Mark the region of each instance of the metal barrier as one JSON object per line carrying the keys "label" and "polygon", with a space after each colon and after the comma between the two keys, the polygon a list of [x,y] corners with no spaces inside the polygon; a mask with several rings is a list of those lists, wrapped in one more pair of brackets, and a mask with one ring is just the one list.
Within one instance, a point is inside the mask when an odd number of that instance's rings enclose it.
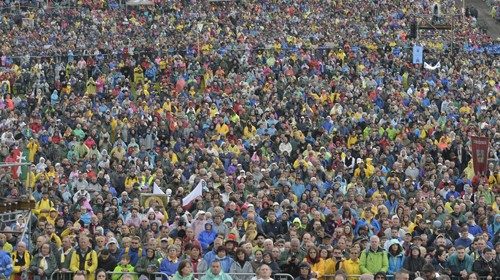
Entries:
{"label": "metal barrier", "polygon": [[[361,278],[361,276],[370,275],[368,274],[359,275],[357,274],[348,274],[346,275],[348,280],[356,280]],[[335,278],[335,274],[327,274],[329,275],[324,275],[318,279],[328,280],[332,280]],[[394,275],[388,274],[387,276],[386,274],[386,279],[390,280],[393,279],[394,279]]]}
{"label": "metal barrier", "polygon": [[56,270],[51,274],[50,279],[53,280],[70,280],[73,278],[74,272],[70,271],[66,271]]}
{"label": "metal barrier", "polygon": [[109,271],[105,273],[110,276],[112,280],[118,280],[122,279],[123,276],[127,275],[131,275],[135,280],[140,279],[159,280],[164,279],[170,279],[170,277],[166,274],[162,272],[145,273],[131,272],[119,272]]}
{"label": "metal barrier", "polygon": [[[227,273],[225,274],[230,275],[233,280],[249,280],[255,277],[256,277],[256,273]],[[275,273],[277,274],[272,274],[272,278],[275,280],[294,280],[294,278],[292,275],[283,273]],[[194,273],[194,277],[198,279],[202,279],[202,277],[207,273]]]}

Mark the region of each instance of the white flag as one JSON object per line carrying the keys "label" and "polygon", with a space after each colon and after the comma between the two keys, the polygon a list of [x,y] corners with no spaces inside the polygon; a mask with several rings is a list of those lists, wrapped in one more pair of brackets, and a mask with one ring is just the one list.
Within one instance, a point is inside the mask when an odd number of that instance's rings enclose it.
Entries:
{"label": "white flag", "polygon": [[441,67],[440,62],[439,62],[433,66],[424,62],[424,68],[429,70],[433,70],[437,69]]}
{"label": "white flag", "polygon": [[183,198],[182,205],[185,206],[187,205],[195,199],[200,196],[202,196],[202,192],[204,187],[206,186],[206,182],[204,180],[200,180],[200,181],[196,186],[188,195]]}
{"label": "white flag", "polygon": [[165,192],[164,192],[160,189],[156,183],[154,183],[153,188],[153,194],[161,195],[165,195]]}

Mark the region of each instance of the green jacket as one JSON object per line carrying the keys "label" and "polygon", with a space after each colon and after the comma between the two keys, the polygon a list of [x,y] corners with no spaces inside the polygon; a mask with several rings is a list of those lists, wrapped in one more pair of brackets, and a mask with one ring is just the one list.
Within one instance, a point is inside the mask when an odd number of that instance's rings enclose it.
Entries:
{"label": "green jacket", "polygon": [[[134,267],[130,264],[129,264],[125,266],[118,264],[115,268],[112,275],[112,280],[117,280],[122,279],[122,276],[127,273],[132,273],[133,279],[137,279],[137,276],[133,274],[135,272]],[[123,272],[126,268],[127,272]]]}
{"label": "green jacket", "polygon": [[159,260],[161,257],[156,254],[155,255],[153,258],[154,259],[150,259],[145,256],[140,257],[136,266],[135,269],[136,272],[142,274],[147,273],[147,268],[151,266],[151,267],[155,267],[154,271],[158,271],[158,270],[160,266],[160,262]]}
{"label": "green jacket", "polygon": [[[50,254],[49,256],[44,259],[47,263],[47,269],[44,270],[44,276],[48,278],[45,279],[50,279],[52,273],[58,268],[57,266],[57,262],[54,254]],[[30,266],[30,272],[32,272],[36,275],[38,275],[38,268],[40,268],[40,264],[43,258],[40,254],[36,254],[31,261]]]}
{"label": "green jacket", "polygon": [[361,274],[375,274],[378,272],[387,272],[389,265],[387,252],[381,248],[378,248],[375,252],[368,248],[369,249],[361,251],[360,262],[360,268]]}
{"label": "green jacket", "polygon": [[206,273],[201,279],[202,280],[232,280],[232,277],[228,274],[227,274],[222,271],[217,275],[214,275],[211,270],[210,268]]}
{"label": "green jacket", "polygon": [[195,279],[193,273],[192,273],[187,276],[183,277],[178,273],[180,272],[176,272],[172,277],[171,280],[193,280]]}

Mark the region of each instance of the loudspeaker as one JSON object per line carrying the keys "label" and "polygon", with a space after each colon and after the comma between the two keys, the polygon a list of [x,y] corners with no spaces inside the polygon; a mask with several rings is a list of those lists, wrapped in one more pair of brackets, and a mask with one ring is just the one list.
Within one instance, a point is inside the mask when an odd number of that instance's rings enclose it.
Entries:
{"label": "loudspeaker", "polygon": [[412,21],[410,25],[410,33],[409,35],[410,39],[414,39],[417,38],[417,25],[416,21]]}

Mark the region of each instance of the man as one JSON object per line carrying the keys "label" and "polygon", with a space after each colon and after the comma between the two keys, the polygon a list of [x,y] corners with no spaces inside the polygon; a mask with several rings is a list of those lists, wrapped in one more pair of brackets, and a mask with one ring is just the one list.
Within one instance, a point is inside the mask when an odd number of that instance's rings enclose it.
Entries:
{"label": "man", "polygon": [[90,248],[90,242],[87,236],[82,235],[79,239],[79,248],[74,251],[71,258],[70,270],[73,272],[79,272],[85,275],[86,280],[94,280],[95,272],[97,268],[98,263],[98,259],[97,254],[94,250]]}
{"label": "man", "polygon": [[256,272],[257,280],[272,280],[271,276],[272,272],[271,268],[268,265],[264,264],[258,268]]}
{"label": "man", "polygon": [[473,265],[473,271],[478,273],[480,277],[486,277],[490,276],[492,277],[500,275],[500,264],[494,261],[495,252],[493,252],[493,249],[486,247],[483,251],[482,257],[474,262]]}
{"label": "man", "polygon": [[467,255],[465,251],[465,247],[459,245],[456,249],[456,253],[449,257],[448,261],[448,265],[450,268],[453,278],[453,276],[462,278],[466,278],[471,271],[472,273],[473,261],[473,260],[471,256]]}
{"label": "man", "polygon": [[71,238],[67,236],[63,238],[62,243],[62,248],[59,249],[60,256],[59,269],[63,272],[69,272],[71,260],[74,250]]}
{"label": "man", "polygon": [[380,240],[378,236],[375,235],[370,238],[370,246],[365,250],[361,253],[360,262],[360,270],[362,274],[370,274],[374,275],[378,272],[387,272],[388,268],[388,257],[386,251],[379,247]]}
{"label": "man", "polygon": [[29,253],[26,249],[27,247],[25,243],[21,241],[17,245],[17,246],[16,250],[12,253],[13,267],[13,278],[16,279],[20,277],[22,277],[23,273],[27,274],[29,268],[30,260],[31,262],[31,257]]}
{"label": "man", "polygon": [[409,273],[407,271],[403,270],[400,271],[395,273],[394,276],[395,280],[409,280],[410,278]]}
{"label": "man", "polygon": [[113,238],[110,238],[107,244],[108,249],[110,253],[115,259],[118,263],[120,261],[123,254],[123,250],[120,248],[118,246],[116,238],[112,237]]}
{"label": "man", "polygon": [[268,217],[267,221],[263,223],[262,229],[264,234],[269,237],[273,237],[276,238],[283,233],[283,230],[282,223],[277,221],[275,212],[273,211],[269,211],[268,213]]}
{"label": "man", "polygon": [[116,259],[112,256],[110,254],[109,250],[106,248],[101,251],[99,256],[98,259],[98,269],[103,269],[106,271],[113,271],[115,268],[117,264],[117,263]]}
{"label": "man", "polygon": [[130,256],[130,261],[131,265],[135,267],[138,261],[140,256],[142,256],[141,240],[140,237],[136,236],[133,236],[132,239],[130,248],[124,252]]}
{"label": "man", "polygon": [[205,255],[203,258],[207,264],[209,267],[216,258],[217,254],[217,249],[222,246],[223,246],[223,242],[222,238],[218,237],[214,240],[213,245],[213,250],[212,250],[205,254]]}
{"label": "man", "polygon": [[223,272],[221,264],[219,260],[214,260],[211,265],[205,276],[202,277],[201,280],[216,280],[214,279],[221,280],[232,280],[232,278],[230,275]]}
{"label": "man", "polygon": [[472,243],[472,241],[469,237],[468,227],[466,226],[464,226],[460,228],[460,238],[456,239],[454,243],[455,246],[461,246],[465,248],[469,247]]}

